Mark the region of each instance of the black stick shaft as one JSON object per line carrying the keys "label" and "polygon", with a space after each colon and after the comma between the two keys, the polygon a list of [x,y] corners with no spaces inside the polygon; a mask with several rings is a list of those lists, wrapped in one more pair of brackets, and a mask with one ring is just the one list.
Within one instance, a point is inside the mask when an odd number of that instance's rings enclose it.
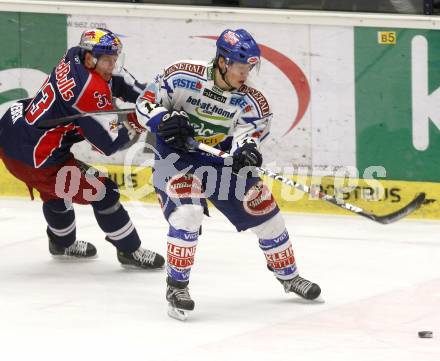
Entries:
{"label": "black stick shaft", "polygon": [[118,109],[106,110],[90,112],[81,113],[63,117],[51,119],[47,119],[42,121],[38,124],[38,128],[46,129],[54,127],[60,125],[67,124],[77,119],[88,116],[96,116],[106,114],[116,114],[121,115],[131,113],[136,111],[133,107],[128,109]]}
{"label": "black stick shaft", "polygon": [[[257,170],[260,174],[265,175],[291,187],[295,188],[336,206],[357,214],[382,224],[388,224],[396,221],[402,218],[416,210],[422,205],[426,197],[426,194],[422,192],[415,197],[411,202],[396,211],[386,215],[378,216],[359,207],[343,201],[307,186],[285,177],[279,174],[262,167],[257,167]],[[203,143],[197,142],[190,138],[189,137],[188,142],[189,148],[196,149],[224,158],[232,157],[231,155],[218,149],[209,146]]]}

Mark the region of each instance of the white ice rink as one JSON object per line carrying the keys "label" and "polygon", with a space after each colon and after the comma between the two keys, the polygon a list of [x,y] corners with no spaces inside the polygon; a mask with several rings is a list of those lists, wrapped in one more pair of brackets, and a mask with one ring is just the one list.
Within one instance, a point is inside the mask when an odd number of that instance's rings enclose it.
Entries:
{"label": "white ice rink", "polygon": [[[305,215],[285,215],[301,274],[320,284],[325,303],[306,302],[291,294],[287,295],[265,266],[265,260],[251,232],[237,233],[221,214],[211,209],[212,217],[205,220],[189,288],[197,306],[187,322],[181,322],[168,318],[165,297],[165,271],[129,271],[121,268],[116,258],[114,248],[106,242],[94,219],[91,207],[76,206],[78,238],[94,242],[98,249],[99,259],[85,262],[62,262],[52,259],[48,252],[44,221],[39,201],[0,199],[0,221],[2,238],[0,244],[0,361],[19,360],[161,360],[166,361],[209,360],[374,361],[440,361],[440,222],[405,220],[386,226],[356,217]],[[134,204],[127,206],[145,246],[165,254],[167,226],[158,207]],[[434,339],[417,338],[417,330],[434,330]]]}

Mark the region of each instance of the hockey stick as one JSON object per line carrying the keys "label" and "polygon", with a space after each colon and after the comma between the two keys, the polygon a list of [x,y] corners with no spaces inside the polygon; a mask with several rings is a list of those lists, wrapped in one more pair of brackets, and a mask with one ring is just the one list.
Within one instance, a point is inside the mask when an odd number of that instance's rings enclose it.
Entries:
{"label": "hockey stick", "polygon": [[[379,223],[383,224],[387,224],[395,222],[399,220],[418,209],[424,201],[426,196],[424,192],[419,193],[413,200],[403,207],[396,211],[385,215],[380,216],[367,211],[357,206],[342,201],[321,191],[317,191],[306,185],[297,182],[265,168],[257,167],[257,171],[262,175],[265,175],[291,187],[301,190],[303,192],[310,194],[336,206],[357,214]],[[209,146],[203,143],[197,142],[190,137],[187,142],[189,149],[200,150],[210,154],[224,158],[229,158],[231,155],[218,149]]]}
{"label": "hockey stick", "polygon": [[38,126],[38,128],[47,129],[51,128],[55,126],[67,124],[74,120],[84,117],[89,116],[94,116],[106,114],[116,114],[121,115],[130,113],[135,112],[135,108],[130,108],[126,109],[115,109],[98,111],[81,113],[63,117],[43,120]]}

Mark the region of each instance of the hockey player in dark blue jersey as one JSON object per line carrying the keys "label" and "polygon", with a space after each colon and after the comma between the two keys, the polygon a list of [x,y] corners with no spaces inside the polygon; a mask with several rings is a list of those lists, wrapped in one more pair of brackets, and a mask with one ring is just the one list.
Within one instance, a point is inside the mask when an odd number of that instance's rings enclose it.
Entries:
{"label": "hockey player in dark blue jersey", "polygon": [[107,177],[88,165],[74,158],[70,150],[73,144],[86,140],[98,151],[106,155],[115,153],[128,143],[135,133],[129,125],[118,126],[116,114],[82,117],[67,124],[47,128],[40,126],[47,120],[88,112],[113,109],[112,100],[114,96],[128,102],[135,102],[143,87],[124,69],[116,73],[115,68],[122,49],[122,44],[118,36],[106,29],[98,28],[84,31],[79,45],[69,49],[33,98],[17,102],[0,119],[0,155],[7,169],[17,178],[26,183],[32,194],[32,189],[38,190],[43,202],[43,212],[46,219],[50,253],[55,256],[87,258],[96,257],[96,249],[91,243],[76,239],[75,215],[72,203],[91,205],[100,228],[105,232],[107,240],[117,248],[117,257],[122,265],[149,269],[162,267],[165,259],[160,255],[142,247],[139,236],[126,211],[119,201],[118,186]]}
{"label": "hockey player in dark blue jersey", "polygon": [[[172,64],[156,77],[137,101],[137,119],[134,125],[137,129],[147,129],[156,134],[157,150],[153,176],[153,182],[165,216],[169,224],[167,263],[167,288],[166,297],[170,306],[168,315],[184,320],[195,305],[188,292],[188,285],[203,217],[207,212],[207,199],[228,218],[238,231],[250,230],[255,233],[267,261],[267,265],[287,292],[293,292],[306,299],[313,300],[320,295],[321,290],[318,285],[301,277],[298,270],[288,232],[275,200],[270,191],[260,178],[247,172],[262,164],[262,156],[259,150],[260,143],[268,137],[272,114],[270,107],[264,95],[248,83],[248,77],[260,61],[260,48],[250,34],[243,29],[235,30],[226,29],[217,40],[217,53],[213,61],[182,60]],[[231,153],[233,157],[232,167],[223,165],[223,160],[205,153],[188,151],[187,143],[188,137]],[[169,160],[174,158],[175,162],[171,167]]]}

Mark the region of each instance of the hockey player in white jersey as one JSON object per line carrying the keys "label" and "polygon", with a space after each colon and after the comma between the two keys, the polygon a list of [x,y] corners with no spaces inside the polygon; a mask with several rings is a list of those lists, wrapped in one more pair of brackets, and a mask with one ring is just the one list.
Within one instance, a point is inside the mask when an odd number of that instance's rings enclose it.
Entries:
{"label": "hockey player in white jersey", "polygon": [[[188,311],[194,310],[194,302],[191,298],[188,289],[189,278],[203,218],[208,212],[206,199],[210,200],[234,225],[238,231],[251,230],[258,237],[259,245],[266,257],[268,269],[272,271],[286,292],[292,292],[308,300],[316,299],[322,291],[318,285],[299,276],[288,232],[281,214],[272,194],[253,170],[262,164],[262,156],[259,150],[260,143],[268,136],[272,115],[268,102],[261,92],[246,84],[249,74],[260,64],[260,50],[256,42],[245,29],[233,30],[227,29],[218,37],[216,57],[210,62],[187,60],[179,61],[168,67],[149,84],[137,102],[137,118],[131,121],[138,131],[149,130],[157,135],[157,151],[153,181],[165,217],[169,223],[167,265],[167,285],[166,298],[169,303],[169,316],[185,320]],[[223,159],[189,149],[187,142],[188,137],[233,154],[233,163],[228,166]],[[167,160],[173,153],[177,154],[172,168]]]}

